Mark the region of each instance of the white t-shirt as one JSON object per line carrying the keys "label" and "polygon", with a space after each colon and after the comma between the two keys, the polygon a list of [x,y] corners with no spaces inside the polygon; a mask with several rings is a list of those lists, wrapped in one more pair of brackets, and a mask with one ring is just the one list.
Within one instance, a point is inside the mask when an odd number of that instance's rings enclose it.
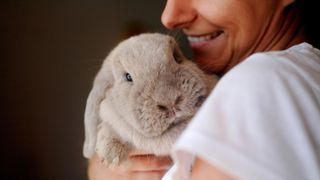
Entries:
{"label": "white t-shirt", "polygon": [[285,50],[254,54],[225,74],[218,83],[208,98],[174,147],[173,154],[176,164],[163,179],[171,179],[172,172],[178,169],[180,174],[187,173],[189,165],[192,161],[192,154],[205,160],[210,164],[237,179],[256,180],[276,180],[280,179],[297,180],[320,180],[320,51],[305,42]]}

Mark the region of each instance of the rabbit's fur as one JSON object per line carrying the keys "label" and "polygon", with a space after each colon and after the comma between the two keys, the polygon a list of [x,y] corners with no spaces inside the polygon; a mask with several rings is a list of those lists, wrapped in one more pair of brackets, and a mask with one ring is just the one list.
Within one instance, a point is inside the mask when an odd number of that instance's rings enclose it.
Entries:
{"label": "rabbit's fur", "polygon": [[116,165],[127,159],[129,151],[133,148],[137,148],[156,155],[162,155],[169,154],[171,146],[177,138],[198,109],[213,87],[216,82],[216,78],[211,75],[207,75],[196,66],[195,64],[184,57],[173,38],[169,36],[156,33],[147,33],[128,38],[114,48],[104,61],[102,66],[95,78],[93,87],[88,97],[85,113],[85,140],[83,153],[85,157],[90,158],[95,152],[107,164],[112,164]]}

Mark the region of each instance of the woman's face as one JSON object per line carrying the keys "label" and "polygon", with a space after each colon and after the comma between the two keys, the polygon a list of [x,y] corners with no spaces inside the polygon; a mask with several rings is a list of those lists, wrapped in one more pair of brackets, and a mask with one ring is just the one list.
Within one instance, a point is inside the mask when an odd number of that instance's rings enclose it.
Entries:
{"label": "woman's face", "polygon": [[201,67],[209,72],[222,73],[226,71],[254,52],[262,51],[268,47],[273,36],[277,34],[278,29],[274,27],[274,22],[277,18],[278,12],[282,11],[285,4],[292,0],[168,0],[161,19],[163,24],[170,29],[182,29],[187,36],[194,54],[194,58]]}

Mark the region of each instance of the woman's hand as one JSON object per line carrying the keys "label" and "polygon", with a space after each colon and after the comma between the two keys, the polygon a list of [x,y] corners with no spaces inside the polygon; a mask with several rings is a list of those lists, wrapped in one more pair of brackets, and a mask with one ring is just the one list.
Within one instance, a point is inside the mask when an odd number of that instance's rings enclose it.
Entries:
{"label": "woman's hand", "polygon": [[101,163],[99,159],[96,155],[91,158],[89,162],[88,174],[90,180],[128,180],[126,179],[135,180],[160,180],[161,178],[172,165],[172,161],[169,156],[157,156],[140,151],[136,150],[130,153],[129,158],[131,161],[130,166],[125,167],[121,166],[111,169]]}

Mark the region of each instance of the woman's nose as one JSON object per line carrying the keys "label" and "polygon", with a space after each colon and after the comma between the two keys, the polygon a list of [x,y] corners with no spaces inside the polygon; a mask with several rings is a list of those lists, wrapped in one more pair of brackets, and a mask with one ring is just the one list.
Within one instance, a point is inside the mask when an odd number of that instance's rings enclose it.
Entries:
{"label": "woman's nose", "polygon": [[192,7],[191,0],[167,0],[167,2],[164,10],[163,11],[161,18],[162,23],[166,28],[170,29],[183,28],[187,26],[196,18],[196,14]]}

